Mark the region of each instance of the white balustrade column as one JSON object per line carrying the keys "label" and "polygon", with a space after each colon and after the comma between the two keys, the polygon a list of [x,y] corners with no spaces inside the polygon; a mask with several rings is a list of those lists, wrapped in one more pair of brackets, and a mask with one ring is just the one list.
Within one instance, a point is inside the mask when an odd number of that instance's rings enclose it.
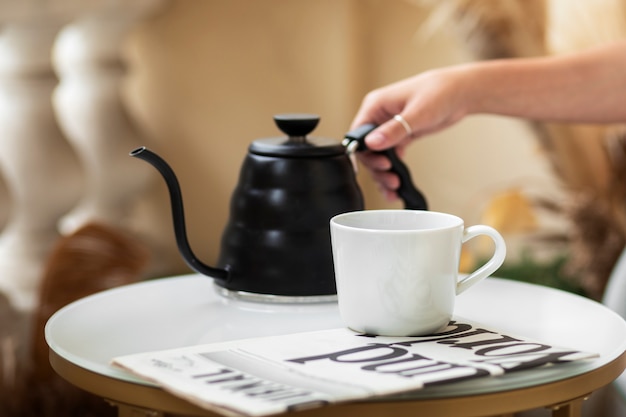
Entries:
{"label": "white balustrade column", "polygon": [[0,32],[0,170],[9,192],[8,222],[0,235],[0,289],[18,309],[28,310],[34,307],[46,257],[51,247],[58,238],[57,223],[60,217],[76,203],[81,186],[81,177],[77,160],[59,128],[51,103],[51,94],[57,83],[50,59],[51,49],[61,23],[44,17],[40,14],[38,18],[4,23]]}
{"label": "white balustrade column", "polygon": [[53,60],[60,82],[52,98],[60,125],[81,160],[86,186],[79,204],[60,221],[59,228],[64,235],[70,233],[88,222],[96,222],[116,226],[127,227],[133,204],[137,201],[136,196],[144,190],[150,169],[127,155],[131,150],[145,142],[128,113],[123,101],[122,90],[127,72],[127,65],[122,54],[124,42],[128,33],[144,14],[159,2],[151,1],[123,2],[84,15],[65,27],[60,33],[54,49]]}

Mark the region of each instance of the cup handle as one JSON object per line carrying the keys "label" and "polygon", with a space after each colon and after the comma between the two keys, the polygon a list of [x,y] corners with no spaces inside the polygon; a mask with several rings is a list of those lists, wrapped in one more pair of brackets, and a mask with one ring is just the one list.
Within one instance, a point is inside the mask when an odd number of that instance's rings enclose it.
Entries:
{"label": "cup handle", "polygon": [[502,236],[494,228],[484,225],[474,225],[466,228],[463,233],[462,243],[465,243],[471,239],[480,235],[485,235],[491,238],[495,245],[494,255],[483,265],[478,269],[464,278],[458,281],[456,288],[456,294],[458,295],[496,271],[504,262],[506,254],[506,245]]}

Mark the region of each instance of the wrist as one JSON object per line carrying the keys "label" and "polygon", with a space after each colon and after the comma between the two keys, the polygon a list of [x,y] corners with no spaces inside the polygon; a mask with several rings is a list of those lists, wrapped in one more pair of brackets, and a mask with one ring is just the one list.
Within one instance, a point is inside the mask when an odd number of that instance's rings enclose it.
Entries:
{"label": "wrist", "polygon": [[484,62],[478,62],[461,65],[453,69],[454,73],[457,102],[457,106],[464,115],[487,113],[493,113],[495,110],[491,99],[496,91],[496,86],[493,85],[494,78],[490,75],[491,71],[486,67],[490,66]]}

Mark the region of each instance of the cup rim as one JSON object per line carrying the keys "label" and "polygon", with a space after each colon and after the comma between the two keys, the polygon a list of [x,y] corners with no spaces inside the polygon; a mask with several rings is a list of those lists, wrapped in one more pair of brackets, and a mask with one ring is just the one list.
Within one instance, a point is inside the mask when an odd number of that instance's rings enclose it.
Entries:
{"label": "cup rim", "polygon": [[[330,220],[331,225],[337,227],[351,230],[367,232],[402,233],[426,232],[450,229],[464,226],[464,220],[458,216],[448,213],[434,211],[399,209],[366,209],[346,212],[335,215]],[[395,213],[400,212],[406,212],[408,216],[423,215],[434,216],[440,218],[445,218],[451,220],[451,224],[440,227],[428,228],[387,229],[362,227],[350,225],[342,223],[342,219],[353,217],[360,217],[373,216],[391,212]]]}

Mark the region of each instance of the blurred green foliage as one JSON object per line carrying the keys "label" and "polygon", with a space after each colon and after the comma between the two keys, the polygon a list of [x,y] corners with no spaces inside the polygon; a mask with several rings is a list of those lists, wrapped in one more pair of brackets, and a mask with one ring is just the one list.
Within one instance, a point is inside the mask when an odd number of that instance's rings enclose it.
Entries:
{"label": "blurred green foliage", "polygon": [[538,260],[527,251],[523,251],[520,255],[519,259],[505,263],[492,275],[497,277],[526,282],[556,288],[584,296],[586,296],[585,292],[580,284],[580,277],[575,274],[571,269],[567,267],[568,255],[566,254],[558,255],[551,259],[547,260]]}

